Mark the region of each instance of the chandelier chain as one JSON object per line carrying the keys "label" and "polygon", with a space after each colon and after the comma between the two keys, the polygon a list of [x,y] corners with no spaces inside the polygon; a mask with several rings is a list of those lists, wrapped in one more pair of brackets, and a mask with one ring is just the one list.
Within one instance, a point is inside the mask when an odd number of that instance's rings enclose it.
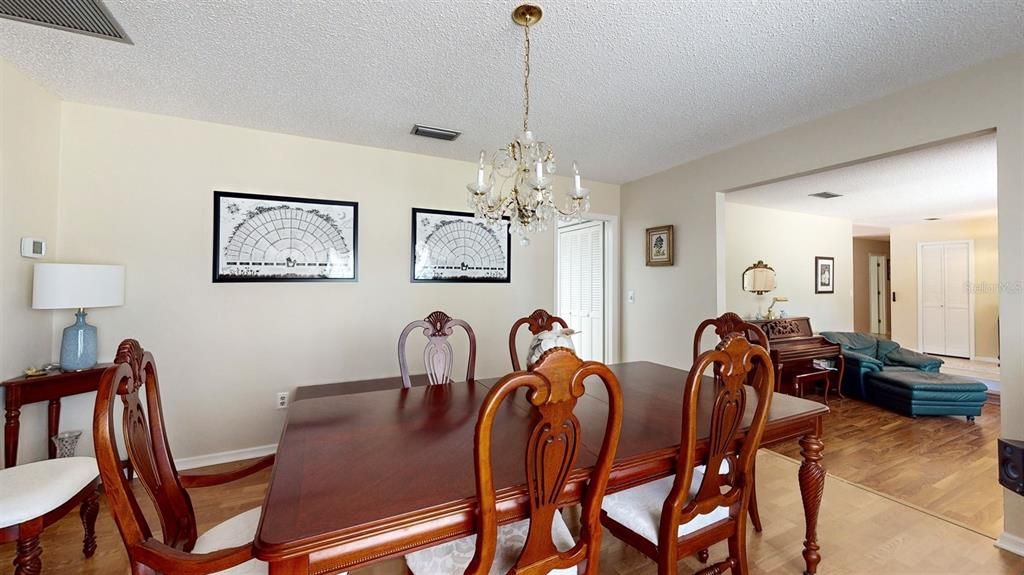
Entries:
{"label": "chandelier chain", "polygon": [[523,77],[524,87],[524,94],[523,105],[524,109],[523,126],[523,132],[528,131],[528,125],[530,101],[529,83],[530,73],[530,55],[531,49],[529,29],[530,31],[530,25],[523,26],[525,39],[524,47],[524,73]]}

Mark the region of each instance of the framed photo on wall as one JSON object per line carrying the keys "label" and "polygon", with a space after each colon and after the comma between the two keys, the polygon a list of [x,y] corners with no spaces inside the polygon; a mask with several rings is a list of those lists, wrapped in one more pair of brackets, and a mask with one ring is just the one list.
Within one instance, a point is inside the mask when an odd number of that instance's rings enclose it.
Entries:
{"label": "framed photo on wall", "polygon": [[645,260],[647,266],[672,266],[674,263],[674,245],[673,238],[674,226],[671,225],[655,227],[646,229],[646,256]]}
{"label": "framed photo on wall", "polygon": [[815,258],[815,294],[830,294],[834,293],[835,274],[834,257],[829,257],[819,256]]}
{"label": "framed photo on wall", "polygon": [[504,219],[500,224],[494,224],[475,218],[473,213],[413,208],[412,213],[411,282],[422,282],[510,283],[510,264],[511,240],[508,219]]}
{"label": "framed photo on wall", "polygon": [[261,195],[216,191],[214,195],[213,282],[357,281],[358,265],[358,204],[354,202]]}

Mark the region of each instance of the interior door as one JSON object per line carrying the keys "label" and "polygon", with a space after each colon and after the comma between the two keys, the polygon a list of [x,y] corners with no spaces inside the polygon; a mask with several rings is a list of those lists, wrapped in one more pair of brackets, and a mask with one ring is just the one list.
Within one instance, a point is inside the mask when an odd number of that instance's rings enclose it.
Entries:
{"label": "interior door", "polygon": [[887,257],[883,255],[869,255],[869,291],[871,332],[875,334],[883,335],[888,334],[887,300],[889,296],[889,287],[887,275]]}
{"label": "interior door", "polygon": [[934,354],[969,358],[971,354],[971,340],[973,329],[973,314],[969,285],[971,275],[971,247],[968,241],[954,241],[919,244],[919,309],[922,352]]}
{"label": "interior door", "polygon": [[968,244],[963,242],[945,244],[943,266],[944,270],[945,316],[945,355],[963,357],[970,357],[970,338],[973,327],[971,323],[969,288],[970,274],[970,257]]}
{"label": "interior door", "polygon": [[921,351],[926,353],[945,354],[944,274],[943,270],[944,260],[944,247],[940,244],[925,244],[920,246],[919,254],[920,276],[919,298],[920,296]]}
{"label": "interior door", "polygon": [[604,221],[593,221],[559,228],[558,315],[564,318],[571,327],[581,333],[572,337],[577,354],[584,360],[604,361],[604,306],[605,302],[604,285]]}

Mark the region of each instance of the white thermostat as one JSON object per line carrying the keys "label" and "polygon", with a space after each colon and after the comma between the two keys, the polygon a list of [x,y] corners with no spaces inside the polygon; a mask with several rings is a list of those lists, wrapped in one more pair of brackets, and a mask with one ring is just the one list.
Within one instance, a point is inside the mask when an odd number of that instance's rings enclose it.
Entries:
{"label": "white thermostat", "polygon": [[26,237],[21,239],[21,254],[23,257],[34,258],[41,258],[45,256],[46,250],[46,243],[44,239]]}

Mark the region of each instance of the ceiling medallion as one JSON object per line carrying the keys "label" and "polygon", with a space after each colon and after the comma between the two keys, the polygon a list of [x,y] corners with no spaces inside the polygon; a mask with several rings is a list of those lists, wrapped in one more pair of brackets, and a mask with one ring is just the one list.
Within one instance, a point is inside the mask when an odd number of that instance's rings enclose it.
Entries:
{"label": "ceiling medallion", "polygon": [[580,219],[583,213],[589,210],[589,191],[581,186],[581,180],[575,161],[573,165],[574,179],[564,207],[557,206],[552,197],[554,175],[557,169],[553,152],[548,144],[536,138],[529,128],[530,80],[530,28],[541,20],[544,11],[538,6],[524,3],[513,11],[512,18],[524,30],[523,87],[523,115],[522,130],[512,142],[490,155],[483,149],[480,154],[476,181],[468,185],[468,204],[474,211],[476,217],[496,224],[506,217],[510,218],[510,231],[519,236],[521,245],[529,245],[527,234],[546,230],[550,220],[556,216],[564,220]]}

